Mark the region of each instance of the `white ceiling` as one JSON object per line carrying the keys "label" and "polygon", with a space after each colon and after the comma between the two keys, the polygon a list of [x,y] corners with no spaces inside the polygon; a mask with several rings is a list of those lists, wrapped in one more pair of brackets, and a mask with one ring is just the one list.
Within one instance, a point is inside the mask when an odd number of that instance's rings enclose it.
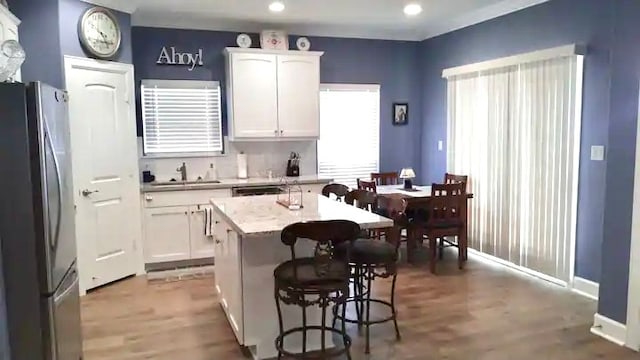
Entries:
{"label": "white ceiling", "polygon": [[[478,23],[544,2],[549,0],[281,0],[287,7],[282,13],[272,13],[267,9],[272,0],[84,0],[84,1],[132,13],[132,25],[177,28],[255,32],[265,29],[282,29],[292,34],[307,35],[401,40],[422,40]],[[421,3],[424,12],[414,17],[406,17],[403,12],[403,6],[411,2]]]}

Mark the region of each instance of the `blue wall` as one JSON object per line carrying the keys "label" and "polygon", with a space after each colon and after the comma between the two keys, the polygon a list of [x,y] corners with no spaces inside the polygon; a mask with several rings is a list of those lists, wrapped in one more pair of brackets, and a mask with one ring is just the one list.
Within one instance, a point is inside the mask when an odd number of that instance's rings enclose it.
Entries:
{"label": "blue wall", "polygon": [[[79,42],[78,33],[78,23],[84,11],[92,6],[79,0],[9,0],[10,8],[13,13],[22,20],[19,30],[20,42],[27,52],[27,58],[22,68],[22,82],[35,81],[42,81],[59,88],[64,88],[65,83],[64,74],[64,55],[70,55],[80,57],[87,57]],[[126,63],[132,63],[131,38],[131,16],[114,10],[122,29],[122,48],[114,60]]]}
{"label": "blue wall", "polygon": [[[78,23],[85,10],[94,6],[78,0],[59,0],[59,26],[61,50],[62,55],[68,55],[80,57],[88,57],[81,46],[78,35]],[[131,33],[131,15],[113,10],[112,10],[119,22],[122,32],[122,38],[121,49],[113,60],[114,61],[125,63],[132,63]]]}
{"label": "blue wall", "polygon": [[[543,4],[422,42],[421,49],[422,53],[424,104],[423,110],[422,157],[423,183],[439,180],[446,167],[445,152],[437,152],[437,140],[446,140],[446,82],[441,77],[442,69],[520,53],[573,43],[588,45],[585,67],[581,157],[576,254],[576,275],[601,283],[599,313],[624,323],[626,319],[626,310],[636,128],[638,101],[638,86],[640,50],[640,30],[636,20],[640,15],[640,3],[633,0],[604,1],[598,0],[582,0],[579,7],[574,0],[554,0]],[[590,160],[591,145],[607,145],[607,161],[599,162]]]}
{"label": "blue wall", "polygon": [[19,39],[26,52],[27,57],[22,69],[22,80],[26,82],[39,80],[57,87],[62,87],[63,83],[62,68],[62,60],[60,56],[60,42],[58,28],[58,0],[8,0],[9,8],[22,22],[19,28]]}
{"label": "blue wall", "polygon": [[637,127],[640,72],[640,27],[637,22],[640,17],[640,2],[636,0],[619,0],[614,2],[615,19],[613,29],[612,69],[610,95],[611,102],[609,118],[609,142],[606,184],[607,182],[604,224],[604,237],[602,251],[602,281],[600,285],[600,296],[599,313],[623,323],[626,323],[630,247],[634,184],[635,154]]}
{"label": "blue wall", "polygon": [[[418,75],[419,43],[375,40],[343,39],[320,37],[311,37],[312,50],[326,51],[321,60],[321,81],[328,83],[381,83],[381,171],[396,171],[403,167],[412,166],[419,172],[421,148],[419,138],[421,127],[421,88]],[[141,79],[188,79],[225,81],[225,71],[223,49],[228,46],[236,47],[236,32],[223,32],[134,27],[132,32],[133,60],[136,70],[136,80],[138,108],[138,130],[141,134],[141,121],[139,101],[139,84]],[[184,67],[163,65],[157,65],[156,61],[163,46],[176,46],[179,51],[196,51],[200,48],[204,49],[204,66],[197,68],[190,72]],[[410,102],[410,117],[409,126],[395,127],[391,125],[392,102]],[[226,123],[226,116],[223,111],[223,132],[227,134]],[[254,34],[252,43],[259,44],[258,39]],[[291,37],[290,44],[295,44],[295,37]]]}

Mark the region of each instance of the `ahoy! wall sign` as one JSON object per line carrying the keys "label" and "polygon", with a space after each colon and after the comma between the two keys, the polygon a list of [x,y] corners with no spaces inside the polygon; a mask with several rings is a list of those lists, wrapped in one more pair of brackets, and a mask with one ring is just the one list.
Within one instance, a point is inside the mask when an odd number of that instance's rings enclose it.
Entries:
{"label": "ahoy! wall sign", "polygon": [[175,65],[188,66],[188,71],[192,71],[197,66],[204,66],[203,59],[203,49],[199,49],[196,53],[185,53],[176,51],[176,48],[172,46],[173,47],[163,47],[157,60],[155,64],[164,65]]}

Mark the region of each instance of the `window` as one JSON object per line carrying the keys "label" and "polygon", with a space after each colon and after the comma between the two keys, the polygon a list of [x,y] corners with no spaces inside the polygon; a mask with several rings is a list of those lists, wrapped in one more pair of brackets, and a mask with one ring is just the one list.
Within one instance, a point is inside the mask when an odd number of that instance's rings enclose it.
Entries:
{"label": "window", "polygon": [[320,92],[320,139],[318,143],[318,175],[335,179],[335,181],[352,187],[356,187],[356,178],[370,178],[370,173],[379,171],[380,93],[380,85],[342,84],[322,84]]}
{"label": "window", "polygon": [[178,154],[189,154],[194,155],[198,153],[204,155],[223,151],[221,120],[221,112],[220,87],[219,82],[203,81],[143,80],[141,85],[143,126],[144,155],[167,156]]}

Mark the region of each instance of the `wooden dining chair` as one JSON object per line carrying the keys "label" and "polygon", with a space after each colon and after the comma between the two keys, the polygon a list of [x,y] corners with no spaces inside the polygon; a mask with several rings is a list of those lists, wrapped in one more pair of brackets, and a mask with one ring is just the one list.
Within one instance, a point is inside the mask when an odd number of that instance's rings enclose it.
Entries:
{"label": "wooden dining chair", "polygon": [[322,195],[329,198],[333,195],[335,196],[337,201],[344,201],[345,196],[349,193],[350,189],[345,185],[337,183],[333,183],[327,185],[323,187],[322,191]]}
{"label": "wooden dining chair", "polygon": [[365,180],[357,179],[357,188],[360,190],[366,190],[375,193],[377,192],[377,189],[376,182],[372,180]]}
{"label": "wooden dining chair", "polygon": [[394,172],[386,172],[384,173],[371,173],[371,178],[378,186],[383,185],[397,185],[399,180],[398,173]]}
{"label": "wooden dining chair", "polygon": [[[350,205],[352,205],[364,210],[371,212],[377,212],[378,200],[377,194],[373,192],[367,190],[359,189],[349,191],[345,197],[345,202]],[[370,238],[380,238],[382,234],[382,230],[372,230],[363,232],[363,236]]]}
{"label": "wooden dining chair", "polygon": [[[458,247],[458,267],[463,270],[465,261],[465,251],[467,244],[466,228],[465,223],[466,219],[465,204],[467,200],[465,186],[464,182],[455,184],[432,184],[432,197],[420,199],[410,202],[409,206],[414,208],[417,213],[423,212],[425,216],[417,216],[410,224],[411,231],[421,237],[425,234],[429,242],[430,262],[430,271],[435,274],[436,272],[436,265],[438,245],[438,240],[447,242],[454,246]],[[457,242],[453,243],[446,237],[457,237]]]}
{"label": "wooden dining chair", "polygon": [[[445,173],[444,180],[444,184],[448,184],[463,183],[468,186],[468,176],[466,175],[457,175],[449,173]],[[467,186],[465,186],[465,191],[467,190]]]}

